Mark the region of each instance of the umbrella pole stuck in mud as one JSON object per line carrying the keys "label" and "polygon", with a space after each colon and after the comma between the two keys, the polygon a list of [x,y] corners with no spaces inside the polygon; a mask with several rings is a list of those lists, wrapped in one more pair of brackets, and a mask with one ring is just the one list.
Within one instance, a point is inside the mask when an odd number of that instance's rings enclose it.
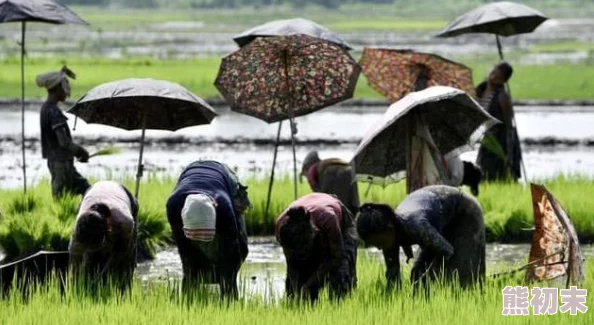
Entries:
{"label": "umbrella pole stuck in mud", "polygon": [[24,194],[27,192],[27,186],[26,163],[26,155],[25,150],[26,146],[25,141],[25,86],[24,75],[25,67],[24,69],[25,46],[26,26],[26,22],[22,21],[21,38],[21,123],[21,134],[22,156],[23,185]]}
{"label": "umbrella pole stuck in mud", "polygon": [[146,114],[144,114],[143,117],[143,125],[140,144],[140,151],[138,163],[136,179],[135,192],[135,196],[138,200],[139,194],[139,192],[140,180],[143,174],[143,157],[144,145],[146,126]]}
{"label": "umbrella pole stuck in mud", "polygon": [[296,149],[296,144],[295,135],[297,132],[295,123],[293,118],[290,119],[291,133],[292,146],[293,160],[293,168],[294,176],[293,174],[294,192],[294,199],[296,200],[298,197],[298,191],[297,174],[297,170]]}
{"label": "umbrella pole stuck in mud", "polygon": [[271,173],[268,190],[265,211],[265,216],[267,220],[268,218],[271,199],[271,194],[273,186],[275,172],[275,168],[277,157],[278,149],[282,127],[282,121],[279,122],[279,123],[276,141],[275,144]]}

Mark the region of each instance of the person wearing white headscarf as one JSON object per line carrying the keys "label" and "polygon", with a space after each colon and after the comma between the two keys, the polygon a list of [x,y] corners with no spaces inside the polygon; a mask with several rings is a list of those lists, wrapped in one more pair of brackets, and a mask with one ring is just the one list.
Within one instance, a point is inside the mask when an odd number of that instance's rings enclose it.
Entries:
{"label": "person wearing white headscarf", "polygon": [[48,166],[51,176],[51,186],[53,198],[59,198],[65,193],[69,193],[83,195],[90,186],[89,182],[74,168],[74,160],[75,156],[80,162],[87,162],[89,158],[88,152],[81,146],[73,142],[67,122],[67,118],[59,108],[58,103],[65,101],[71,93],[68,78],[75,78],[75,74],[65,66],[60,71],[45,73],[37,76],[36,80],[37,86],[47,89],[48,94],[47,99],[41,108],[40,117],[42,157],[47,160]]}
{"label": "person wearing white headscarf", "polygon": [[218,283],[223,296],[238,298],[237,278],[238,272],[248,253],[247,236],[243,214],[246,208],[251,205],[247,196],[247,187],[241,185],[233,172],[224,164],[214,161],[198,161],[191,164],[183,171],[173,192],[167,202],[167,215],[182,263],[183,273],[182,290],[186,293],[191,293],[199,283]]}

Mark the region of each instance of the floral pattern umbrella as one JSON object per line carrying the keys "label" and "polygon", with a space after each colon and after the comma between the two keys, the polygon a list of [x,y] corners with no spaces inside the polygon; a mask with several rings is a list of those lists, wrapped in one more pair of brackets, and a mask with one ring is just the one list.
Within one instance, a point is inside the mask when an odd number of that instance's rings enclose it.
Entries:
{"label": "floral pattern umbrella", "polygon": [[421,88],[441,85],[461,89],[472,95],[475,93],[472,78],[472,71],[469,67],[434,54],[423,53],[410,50],[402,50],[379,48],[365,48],[360,61],[362,72],[366,77],[371,87],[386,97],[392,103],[397,101],[410,92],[416,91],[418,81],[423,77],[425,84]]}
{"label": "floral pattern umbrella", "polygon": [[300,34],[295,35],[259,38],[237,51],[223,58],[215,84],[219,91],[235,111],[256,117],[270,123],[304,115],[351,98],[354,92],[360,69],[356,61],[340,46],[314,37]]}
{"label": "floral pattern umbrella", "polygon": [[412,119],[421,118],[427,126],[437,150],[447,159],[471,149],[483,136],[484,132],[499,121],[488,114],[480,105],[464,92],[458,89],[442,86],[434,86],[422,91],[410,93],[399,101],[391,105],[384,115],[366,134],[356,150],[352,162],[355,168],[358,180],[383,185],[398,181],[406,177],[408,128]]}
{"label": "floral pattern umbrella", "polygon": [[561,205],[544,186],[531,184],[535,228],[529,258],[529,262],[526,275],[526,281],[548,281],[562,277],[566,277],[568,285],[580,285],[584,278],[583,269],[583,258],[577,234],[568,215]]}

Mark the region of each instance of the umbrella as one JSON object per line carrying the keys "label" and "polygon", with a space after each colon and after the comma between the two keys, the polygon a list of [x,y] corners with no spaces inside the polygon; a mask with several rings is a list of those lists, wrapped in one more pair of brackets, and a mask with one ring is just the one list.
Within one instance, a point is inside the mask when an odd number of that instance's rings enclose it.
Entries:
{"label": "umbrella", "polygon": [[24,110],[25,105],[24,100],[25,95],[24,76],[25,37],[26,33],[26,22],[38,22],[54,24],[71,24],[88,25],[88,23],[81,19],[78,15],[67,8],[50,0],[0,0],[0,23],[15,22],[21,22],[21,72],[22,126],[22,150],[24,191],[27,192],[25,153],[25,134],[24,127],[25,123]]}
{"label": "umbrella", "polygon": [[400,180],[404,177],[407,168],[408,126],[411,118],[418,117],[423,118],[434,140],[435,146],[448,159],[466,150],[471,150],[474,144],[480,140],[486,130],[498,122],[486,112],[481,106],[462,90],[443,86],[434,86],[418,92],[414,92],[407,95],[399,101],[391,105],[382,118],[370,128],[356,150],[352,162],[357,174],[357,179],[383,185]]}
{"label": "umbrella", "polygon": [[[470,94],[474,94],[474,88],[472,80],[472,70],[466,66],[434,54],[422,53],[409,50],[400,50],[380,48],[365,48],[359,63],[371,87],[389,99],[392,104],[410,92],[437,85],[448,86],[463,90]],[[421,80],[423,84],[419,85]]]}
{"label": "umbrella", "polygon": [[61,277],[65,276],[68,267],[69,255],[68,251],[59,251],[55,252],[49,251],[39,251],[39,252],[10,263],[0,265],[0,289],[7,293],[11,286],[16,272],[19,281],[24,281],[25,285],[30,278],[42,282],[47,280],[52,271],[57,272]]}
{"label": "umbrella", "polygon": [[138,197],[139,184],[143,169],[142,165],[145,133],[145,129],[155,129],[175,131],[182,128],[210,123],[217,114],[211,106],[203,100],[180,85],[166,81],[147,79],[127,79],[99,85],[80,98],[68,112],[73,114],[87,122],[108,125],[128,130],[142,130],[136,183],[135,196]]}
{"label": "umbrella", "polygon": [[292,18],[294,19],[277,20],[268,22],[245,31],[237,35],[232,39],[241,47],[247,45],[255,39],[259,37],[284,36],[300,34],[306,35],[331,42],[343,47],[348,50],[353,49],[339,35],[329,30],[325,27],[312,21],[301,18]]}
{"label": "umbrella", "polygon": [[256,117],[270,123],[290,119],[294,166],[294,192],[297,197],[297,171],[295,149],[295,138],[296,128],[294,122],[295,117],[301,116],[352,98],[360,70],[358,64],[343,47],[314,37],[299,34],[295,35],[259,38],[237,51],[223,58],[215,84],[219,91],[230,105],[232,110]]}
{"label": "umbrella", "polygon": [[500,41],[499,36],[509,36],[526,33],[530,33],[535,30],[538,26],[549,18],[539,11],[525,5],[511,2],[502,1],[487,4],[470,11],[458,17],[445,27],[442,31],[437,34],[437,37],[453,37],[470,33],[484,33],[495,34],[500,57],[503,59],[503,54]]}
{"label": "umbrella", "polygon": [[581,284],[584,278],[583,267],[583,257],[576,231],[568,215],[561,205],[547,189],[541,185],[531,184],[535,228],[529,258],[529,268],[527,268],[526,281],[546,281],[565,276],[567,277],[567,287],[572,284],[577,286]]}

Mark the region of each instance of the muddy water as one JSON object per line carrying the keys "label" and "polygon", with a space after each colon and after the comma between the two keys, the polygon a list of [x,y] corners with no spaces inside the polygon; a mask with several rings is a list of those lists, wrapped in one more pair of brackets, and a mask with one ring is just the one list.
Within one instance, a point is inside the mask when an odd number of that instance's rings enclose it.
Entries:
{"label": "muddy water", "polygon": [[[246,262],[240,272],[240,285],[248,296],[257,295],[272,298],[281,298],[284,292],[284,283],[286,268],[282,249],[274,242],[273,238],[255,238],[250,241],[250,251]],[[156,260],[140,264],[138,268],[138,275],[140,279],[147,281],[175,281],[181,279],[182,275],[181,262],[175,248],[171,248],[158,253]],[[526,263],[529,252],[529,244],[487,244],[487,273],[492,274],[512,269]],[[376,249],[365,249],[359,251],[359,256],[367,256],[377,260],[379,264],[384,262],[380,252]],[[583,246],[584,257],[588,260],[594,258],[594,245]],[[406,261],[402,260],[403,266]]]}
{"label": "muddy water", "polygon": [[[234,113],[223,113],[209,125],[188,128],[175,132],[153,130],[147,131],[147,144],[144,163],[146,172],[155,176],[175,176],[190,162],[200,159],[212,159],[224,161],[237,168],[241,177],[262,176],[271,170],[273,143],[279,124],[268,124],[254,118]],[[517,113],[517,120],[520,137],[530,144],[524,146],[526,168],[530,179],[550,177],[562,173],[576,173],[594,176],[594,148],[587,143],[594,143],[594,109],[571,110],[567,108],[555,110],[528,106]],[[322,157],[337,157],[350,160],[358,143],[369,127],[382,116],[382,110],[351,107],[343,107],[321,111],[298,119],[298,164],[310,149],[318,149]],[[78,164],[77,168],[85,175],[98,178],[132,176],[137,165],[139,132],[122,130],[102,125],[88,125],[79,119],[73,136],[91,152],[109,145],[115,145],[123,150],[115,155],[93,158],[89,164]],[[20,130],[20,114],[15,111],[0,111],[0,187],[12,187],[21,185]],[[27,160],[29,181],[36,182],[49,176],[45,163],[41,158],[39,141],[39,114],[34,111],[26,111]],[[292,166],[291,150],[286,141],[290,137],[288,127],[285,123],[281,137],[286,143],[279,148],[277,172],[281,174],[289,172]],[[544,144],[561,140],[573,144],[570,146]],[[475,160],[476,151],[463,154],[464,159]],[[69,125],[73,126],[74,118],[70,116]]]}

